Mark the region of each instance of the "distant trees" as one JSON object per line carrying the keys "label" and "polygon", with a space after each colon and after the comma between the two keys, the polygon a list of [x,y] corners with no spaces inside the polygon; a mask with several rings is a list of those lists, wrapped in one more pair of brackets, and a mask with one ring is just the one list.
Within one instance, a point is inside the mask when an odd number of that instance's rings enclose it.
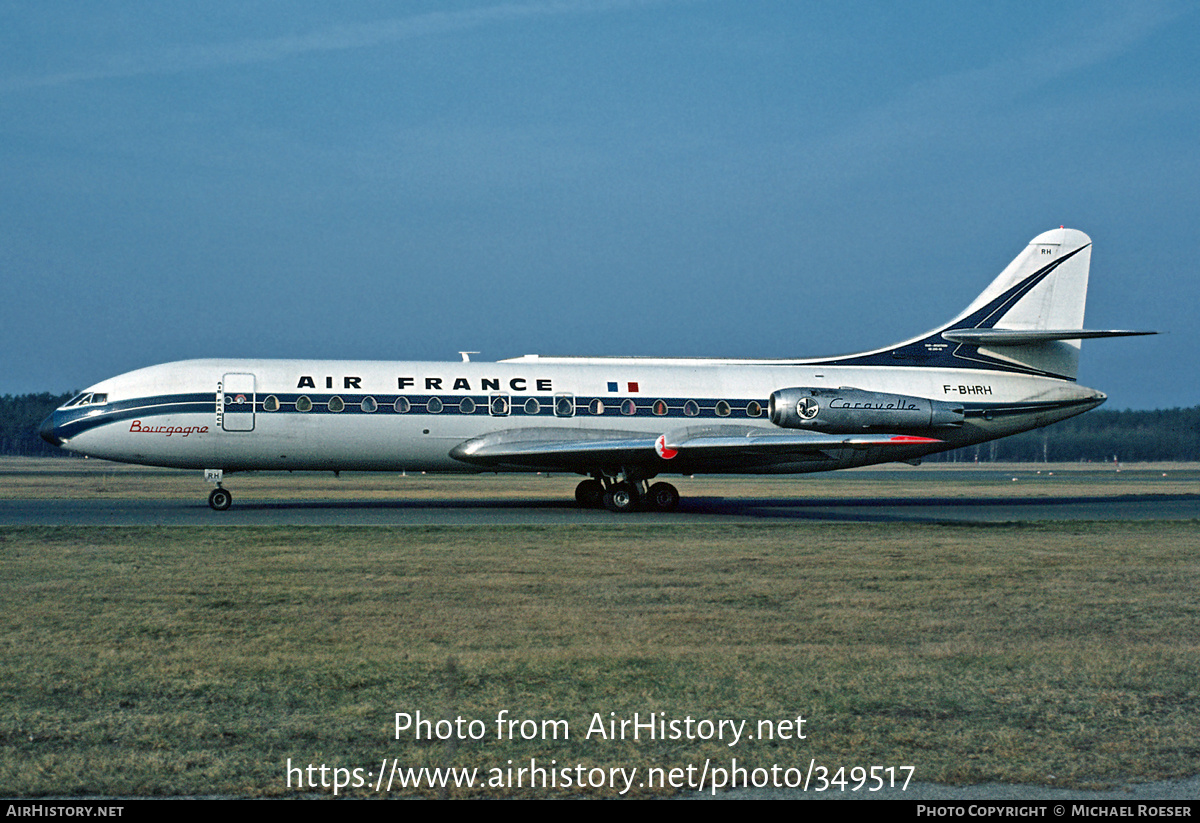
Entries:
{"label": "distant trees", "polygon": [[73,396],[73,392],[63,395],[54,395],[49,393],[18,395],[5,395],[0,398],[0,455],[12,456],[60,455],[64,453],[42,440],[38,435],[37,430],[42,421],[56,408]]}
{"label": "distant trees", "polygon": [[1040,429],[930,457],[931,461],[978,462],[1111,462],[1115,458],[1122,462],[1171,461],[1200,461],[1200,406],[1188,408],[1142,411],[1095,411]]}
{"label": "distant trees", "polygon": [[[1096,411],[1041,429],[928,457],[929,462],[1111,462],[1115,457],[1122,462],[1167,461],[1200,461],[1200,406],[1188,408],[1142,411]],[[72,396],[74,392],[61,395],[47,393],[0,396],[0,455],[9,456],[61,455],[66,454],[42,441],[37,433],[38,425],[55,409]]]}

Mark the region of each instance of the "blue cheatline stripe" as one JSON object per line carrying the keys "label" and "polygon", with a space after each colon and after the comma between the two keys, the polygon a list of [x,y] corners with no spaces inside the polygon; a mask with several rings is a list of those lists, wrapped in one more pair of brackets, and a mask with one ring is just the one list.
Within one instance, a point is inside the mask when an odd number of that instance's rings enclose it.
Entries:
{"label": "blue cheatline stripe", "polygon": [[[261,394],[256,396],[255,413],[267,418],[279,415],[314,415],[422,416],[435,417],[456,416],[484,416],[498,420],[528,417],[555,417],[555,396],[510,396],[508,415],[490,415],[490,395],[366,395],[347,398],[341,395]],[[651,419],[706,422],[766,419],[767,401],[739,399],[734,401],[693,398],[625,398],[581,396],[574,398],[574,417],[643,420]],[[64,440],[93,428],[112,423],[185,414],[211,414],[215,426],[215,395],[197,393],[130,399],[97,406],[57,410],[54,414],[56,430]],[[1091,399],[1043,403],[963,403],[966,416],[975,417],[990,412],[997,415],[1019,414],[1039,410],[1047,411],[1091,404]],[[296,401],[304,395],[314,404],[309,412],[296,411]],[[276,397],[281,405],[278,411],[266,411],[263,404],[267,397]],[[361,402],[369,396],[379,405],[376,412],[362,411]],[[345,405],[341,412],[328,410],[329,399],[341,397]],[[394,410],[394,404],[400,397],[408,401],[410,411],[399,413]],[[636,415],[621,414],[621,408],[625,400],[633,400]],[[461,401],[467,397],[475,403],[474,411],[467,413],[460,412]],[[530,399],[539,401],[536,414],[527,414],[524,403]],[[429,402],[436,398],[444,409],[439,413],[429,412]],[[718,415],[716,408],[722,401],[730,405],[729,415]],[[691,401],[698,407],[698,414],[688,416],[683,409]],[[655,415],[652,408],[661,401],[666,404],[666,414]],[[589,407],[597,400],[603,404],[603,413],[593,414]],[[759,414],[753,415],[746,410],[751,403],[759,404]]]}
{"label": "blue cheatline stripe", "polygon": [[56,430],[60,437],[67,439],[98,426],[116,422],[176,414],[213,414],[215,423],[215,393],[191,393],[154,396],[113,401],[102,405],[55,410],[54,415]]}

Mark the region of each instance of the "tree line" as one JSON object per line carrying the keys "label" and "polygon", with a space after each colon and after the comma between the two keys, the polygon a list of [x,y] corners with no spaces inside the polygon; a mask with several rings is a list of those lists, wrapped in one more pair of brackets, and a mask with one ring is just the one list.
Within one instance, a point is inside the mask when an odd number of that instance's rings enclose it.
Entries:
{"label": "tree line", "polygon": [[1042,428],[998,440],[930,456],[927,460],[946,462],[1099,462],[1200,461],[1200,406],[1193,407],[1140,411],[1119,411],[1097,410]]}
{"label": "tree line", "polygon": [[0,397],[0,456],[42,456],[67,454],[42,440],[38,435],[37,430],[43,420],[56,408],[74,396],[78,392],[56,395],[47,392],[39,394],[7,395]]}
{"label": "tree line", "polygon": [[[948,462],[1092,462],[1200,461],[1200,406],[1144,411],[1095,411],[1037,430],[928,457],[927,461]],[[44,442],[37,434],[38,425],[56,408],[73,396],[73,392],[61,395],[48,393],[0,396],[0,456],[61,456],[68,454]]]}

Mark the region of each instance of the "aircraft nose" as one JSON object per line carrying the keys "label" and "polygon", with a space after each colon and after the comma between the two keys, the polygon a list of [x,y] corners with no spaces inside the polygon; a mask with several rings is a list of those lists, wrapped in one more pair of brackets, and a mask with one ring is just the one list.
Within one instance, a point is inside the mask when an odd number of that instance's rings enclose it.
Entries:
{"label": "aircraft nose", "polygon": [[52,445],[59,446],[63,443],[62,439],[57,436],[55,424],[54,415],[50,414],[39,426],[38,433],[41,438]]}

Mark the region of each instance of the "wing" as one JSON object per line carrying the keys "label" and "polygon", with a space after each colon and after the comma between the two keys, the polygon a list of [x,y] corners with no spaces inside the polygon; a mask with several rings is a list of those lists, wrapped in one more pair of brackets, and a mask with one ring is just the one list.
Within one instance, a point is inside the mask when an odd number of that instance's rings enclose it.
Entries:
{"label": "wing", "polygon": [[516,468],[550,470],[576,470],[577,466],[599,466],[643,463],[657,457],[654,449],[655,435],[626,431],[537,428],[498,431],[460,443],[450,451],[450,456],[461,461],[491,468]]}
{"label": "wing", "polygon": [[784,466],[846,461],[849,452],[875,451],[867,462],[906,460],[934,451],[941,440],[911,435],[868,433],[854,435],[821,433],[804,430],[777,430],[733,425],[682,428],[659,434],[632,431],[537,428],[504,430],[459,443],[450,453],[453,458],[485,468],[580,472],[587,473],[637,466],[678,473],[780,470]]}

